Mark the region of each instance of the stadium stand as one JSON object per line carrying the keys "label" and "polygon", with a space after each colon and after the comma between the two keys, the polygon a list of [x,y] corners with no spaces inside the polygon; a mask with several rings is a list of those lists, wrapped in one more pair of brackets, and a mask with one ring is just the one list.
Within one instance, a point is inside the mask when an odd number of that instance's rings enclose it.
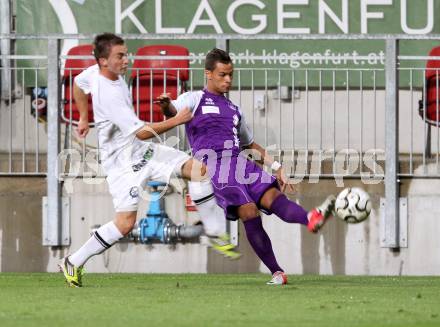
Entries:
{"label": "stadium stand", "polygon": [[[440,117],[439,112],[439,106],[438,102],[440,99],[440,93],[439,89],[440,79],[440,60],[431,59],[427,61],[425,75],[425,84],[423,97],[419,104],[419,113],[421,117],[425,119],[426,123],[432,125],[437,126]],[[430,57],[435,57],[440,56],[440,46],[439,46],[432,49],[429,54]]]}
{"label": "stadium stand", "polygon": [[[68,124],[71,120],[73,124],[77,123],[79,119],[79,113],[73,98],[73,88],[72,88],[74,77],[81,73],[86,68],[95,64],[96,64],[95,59],[85,59],[77,58],[79,59],[68,58],[65,63],[64,72],[62,76],[62,91],[63,97],[62,102],[64,110],[61,110],[62,120]],[[82,45],[76,46],[70,49],[67,54],[69,56],[90,56],[93,52],[93,44],[84,44]],[[89,113],[89,122],[93,124],[93,109],[91,96],[89,96],[89,105],[88,109]]]}
{"label": "stadium stand", "polygon": [[[186,82],[189,78],[189,59],[166,59],[165,56],[189,56],[188,49],[181,46],[173,45],[150,45],[138,49],[135,56],[152,56],[152,59],[135,59],[133,65],[130,84],[132,88],[132,96],[134,108],[141,120],[155,122],[162,121],[163,117],[159,105],[153,103],[153,99],[165,92],[170,93],[173,100],[179,94],[186,89]],[[163,56],[165,59],[156,59]]]}
{"label": "stadium stand", "polygon": [[[422,98],[419,102],[419,114],[428,126],[426,142],[426,152],[430,157],[431,153],[431,126],[439,126],[440,118],[440,77],[440,60],[431,59],[427,61],[426,68]],[[429,57],[440,57],[440,46],[433,48],[429,53]]]}

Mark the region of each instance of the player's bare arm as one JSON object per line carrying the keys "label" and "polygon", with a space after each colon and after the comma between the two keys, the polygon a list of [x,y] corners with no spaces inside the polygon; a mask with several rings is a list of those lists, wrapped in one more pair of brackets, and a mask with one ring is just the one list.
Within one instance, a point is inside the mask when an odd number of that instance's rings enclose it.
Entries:
{"label": "player's bare arm", "polygon": [[85,138],[89,131],[88,107],[88,95],[83,92],[83,90],[74,83],[73,82],[74,86],[73,89],[73,93],[74,99],[78,109],[80,115],[79,124],[78,122],[77,132],[80,138]]}
{"label": "player's bare arm", "polygon": [[275,161],[273,157],[269,155],[265,149],[258,144],[254,142],[245,147],[259,153],[259,158],[256,162],[266,166],[270,167],[274,170],[277,179],[280,185],[282,191],[294,192],[294,188],[293,185],[287,182],[287,178],[285,172],[283,168],[279,163]]}
{"label": "player's bare arm", "polygon": [[188,108],[184,108],[184,109],[176,113],[176,115],[164,121],[156,123],[146,124],[136,133],[136,137],[142,140],[150,139],[157,135],[165,132],[177,126],[185,123],[192,119],[192,115],[190,110]]}
{"label": "player's bare arm", "polygon": [[177,110],[171,102],[170,97],[170,93],[162,93],[155,101],[156,104],[157,102],[160,106],[163,114],[167,117],[173,117],[177,114]]}

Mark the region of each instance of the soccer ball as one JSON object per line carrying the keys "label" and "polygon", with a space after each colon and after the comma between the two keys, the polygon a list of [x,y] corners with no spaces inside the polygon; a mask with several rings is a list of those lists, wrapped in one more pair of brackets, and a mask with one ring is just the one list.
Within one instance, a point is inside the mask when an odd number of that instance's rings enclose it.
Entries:
{"label": "soccer ball", "polygon": [[354,188],[345,188],[337,197],[335,205],[335,211],[338,216],[343,220],[348,223],[359,223],[367,219],[370,214],[371,210],[371,203],[370,198],[367,192],[360,188],[352,187]]}

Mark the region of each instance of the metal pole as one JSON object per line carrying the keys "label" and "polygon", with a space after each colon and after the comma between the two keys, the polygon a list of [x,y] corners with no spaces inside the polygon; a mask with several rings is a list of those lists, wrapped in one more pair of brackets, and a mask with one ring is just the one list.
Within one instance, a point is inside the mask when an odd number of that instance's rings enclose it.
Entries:
{"label": "metal pole", "polygon": [[219,49],[223,50],[227,52],[229,52],[229,40],[227,39],[216,39],[216,47]]}
{"label": "metal pole", "polygon": [[398,45],[398,40],[391,38],[386,40],[386,60],[385,62],[386,88],[385,139],[386,156],[385,179],[385,197],[386,201],[385,206],[385,231],[383,243],[384,247],[395,248],[399,247],[399,193],[398,170],[398,72],[397,67]]}
{"label": "metal pole", "polygon": [[47,173],[47,209],[46,226],[42,226],[47,229],[43,241],[43,245],[54,246],[62,245],[61,234],[61,185],[58,179],[58,155],[60,151],[60,132],[59,109],[60,101],[59,64],[58,57],[59,59],[60,43],[58,39],[48,39],[48,91],[47,114],[48,128]]}
{"label": "metal pole", "polygon": [[[8,58],[1,58],[1,78],[0,82],[1,88],[0,99],[8,99],[11,91],[11,60]],[[10,34],[11,30],[11,19],[10,0],[4,0],[0,2],[0,33],[5,34]],[[11,55],[11,40],[6,38],[1,40],[0,47],[1,55]]]}

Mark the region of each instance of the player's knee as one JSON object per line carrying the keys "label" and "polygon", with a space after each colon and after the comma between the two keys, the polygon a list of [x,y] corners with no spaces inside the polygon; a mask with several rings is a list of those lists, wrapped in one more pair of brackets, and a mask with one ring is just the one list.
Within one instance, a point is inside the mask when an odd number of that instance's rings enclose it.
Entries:
{"label": "player's knee", "polygon": [[132,230],[135,224],[136,220],[136,212],[128,214],[124,213],[119,213],[116,218],[116,224],[120,232],[125,236]]}
{"label": "player's knee", "polygon": [[250,203],[240,207],[238,210],[238,215],[241,220],[245,221],[256,217],[260,215],[259,209],[258,208],[254,203]]}
{"label": "player's knee", "polygon": [[200,171],[202,180],[210,179],[209,178],[209,176],[207,176],[207,168],[205,164],[201,164],[201,166]]}
{"label": "player's knee", "polygon": [[207,170],[205,165],[201,162],[197,160],[192,158],[185,162],[181,168],[181,172],[180,175],[185,178],[189,180],[195,181],[199,181],[209,178],[206,175]]}
{"label": "player's knee", "polygon": [[193,158],[193,162],[191,172],[191,177],[190,179],[194,181],[198,181],[209,180],[209,176],[205,173],[207,173],[207,170],[206,165],[201,162],[194,159]]}
{"label": "player's knee", "polygon": [[124,223],[122,227],[121,234],[123,234],[125,236],[132,231],[133,228],[135,224],[135,221],[128,221]]}
{"label": "player's knee", "polygon": [[273,187],[271,188],[265,192],[260,201],[260,204],[263,208],[270,209],[271,206],[273,202],[277,197],[282,195],[282,194],[277,188]]}
{"label": "player's knee", "polygon": [[188,181],[188,189],[191,197],[193,201],[197,204],[199,204],[199,201],[204,201],[208,200],[212,197],[214,196],[213,193],[213,188],[209,179],[208,179],[203,180],[198,182],[192,181]]}

